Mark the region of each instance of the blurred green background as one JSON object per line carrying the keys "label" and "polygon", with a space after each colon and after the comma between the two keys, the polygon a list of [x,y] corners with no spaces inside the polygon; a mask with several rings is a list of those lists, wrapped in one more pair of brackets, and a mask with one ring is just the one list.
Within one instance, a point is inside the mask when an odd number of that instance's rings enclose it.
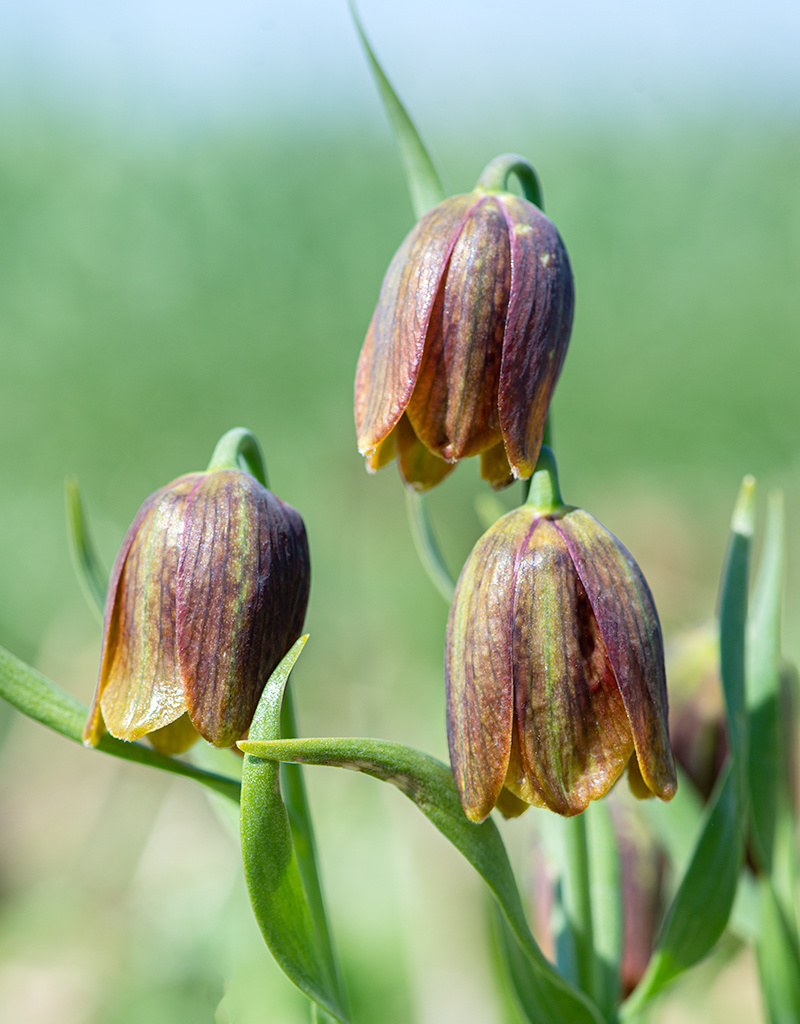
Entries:
{"label": "blurred green background", "polygon": [[[95,681],[100,632],[71,571],[63,514],[63,479],[78,477],[107,565],[143,497],[173,477],[204,466],[221,432],[246,424],[263,442],[273,489],[303,513],[314,559],[308,645],[294,679],[305,734],[377,735],[446,756],[441,660],[447,610],[417,564],[405,520],[402,488],[393,466],[370,479],[355,449],[352,421],[353,369],[385,268],[412,220],[397,155],[378,109],[316,122],[244,116],[151,133],[31,96],[0,113],[0,641],[88,703]],[[688,106],[652,121],[622,117],[598,122],[504,114],[503,130],[444,131],[428,139],[452,191],[467,191],[497,149],[518,150],[536,163],[548,208],[568,246],[578,288],[575,331],[553,410],[564,498],[589,509],[631,548],[651,583],[668,635],[712,616],[729,517],[742,475],[755,473],[761,498],[774,487],[786,492],[790,555],[785,647],[799,658],[796,536],[800,519],[797,388],[800,380],[800,138],[794,116]],[[307,1021],[304,1002],[273,966],[249,917],[234,841],[207,801],[191,784],[85,752],[2,707],[0,715],[0,1017],[21,1024],[192,1024],[215,1018],[228,1024]],[[469,870],[401,796],[366,778],[320,769],[308,773],[326,885],[358,1022],[389,1024],[514,1021],[484,937],[485,897]],[[698,971],[658,1014],[657,1021],[760,1020],[757,996],[741,956],[731,967]],[[463,465],[432,497],[434,520],[455,571],[480,532],[473,501],[482,492],[474,465]],[[505,827],[522,877],[535,813]]]}

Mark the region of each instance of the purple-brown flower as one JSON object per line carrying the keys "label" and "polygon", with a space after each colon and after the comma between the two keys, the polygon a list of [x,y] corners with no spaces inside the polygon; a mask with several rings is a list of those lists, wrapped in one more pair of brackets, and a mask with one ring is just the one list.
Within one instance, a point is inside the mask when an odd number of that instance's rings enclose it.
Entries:
{"label": "purple-brown flower", "polygon": [[566,352],[573,315],[573,282],[567,252],[555,227],[534,203],[496,187],[497,167],[519,167],[521,158],[503,156],[490,164],[473,192],[449,198],[426,213],[408,235],[389,266],[358,363],[355,387],[355,418],[359,448],[372,472],[397,457],[402,477],[409,486],[422,491],[441,481],[461,458],[480,454],[482,475],[498,488],[532,473],[536,463],[550,401]]}
{"label": "purple-brown flower", "polygon": [[585,511],[562,505],[558,499],[549,509],[526,505],[503,516],[480,538],[461,572],[449,618],[446,646],[448,736],[453,772],[467,817],[481,822],[500,799],[504,787],[522,801],[567,815],[579,813],[609,790],[630,762],[632,784],[640,791],[670,800],[677,785],[667,730],[667,698],[662,637],[653,598],[639,567],[621,543]]}
{"label": "purple-brown flower", "polygon": [[137,513],[114,564],[106,604],[102,657],[96,696],[83,736],[85,744],[95,745],[106,730],[118,739],[135,740],[147,734],[155,747],[167,753],[181,753],[200,736],[216,746],[230,746],[247,732],[266,680],[301,632],[309,593],[310,566],[305,527],[299,514],[247,473],[234,468],[184,475],[148,497]]}

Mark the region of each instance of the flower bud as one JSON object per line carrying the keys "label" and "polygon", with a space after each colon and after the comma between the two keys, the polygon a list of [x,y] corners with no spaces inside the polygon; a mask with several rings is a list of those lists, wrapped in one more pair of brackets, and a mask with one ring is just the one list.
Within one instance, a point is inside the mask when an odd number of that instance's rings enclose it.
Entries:
{"label": "flower bud", "polygon": [[106,730],[118,739],[135,740],[147,734],[155,747],[166,753],[181,753],[200,736],[216,746],[230,746],[247,732],[263,688],[274,668],[302,631],[309,590],[310,566],[305,528],[300,515],[245,472],[235,469],[219,469],[182,476],[146,498],[128,531],[113,568],[106,604],[102,657],[96,696],[83,736],[86,745],[95,745]]}
{"label": "flower bud", "polygon": [[519,158],[501,157],[488,166],[474,192],[449,198],[424,215],[403,242],[388,269],[356,370],[355,415],[359,449],[373,472],[396,457],[406,484],[425,491],[447,475],[461,458],[480,454],[482,475],[498,488],[531,474],[536,464],[551,396],[567,349],[573,314],[573,283],[567,252],[555,227],[534,203],[498,188],[498,168],[531,168]]}
{"label": "flower bud", "polygon": [[585,511],[560,504],[560,495],[544,506],[527,504],[503,516],[480,539],[467,560],[457,585],[448,623],[445,664],[449,747],[454,775],[467,817],[482,821],[498,801],[504,786],[522,801],[567,815],[579,813],[610,789],[630,761],[632,780],[642,792],[670,800],[677,784],[667,731],[667,698],[662,637],[653,598],[639,567],[621,543]]}

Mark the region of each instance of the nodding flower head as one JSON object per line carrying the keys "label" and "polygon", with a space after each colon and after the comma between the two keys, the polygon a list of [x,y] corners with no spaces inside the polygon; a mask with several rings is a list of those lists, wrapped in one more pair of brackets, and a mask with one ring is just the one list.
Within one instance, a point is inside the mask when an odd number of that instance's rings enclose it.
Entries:
{"label": "nodding flower head", "polygon": [[170,754],[185,750],[200,736],[217,746],[231,746],[247,732],[264,685],[282,657],[301,633],[309,593],[310,565],[305,529],[301,516],[248,473],[236,468],[184,475],[149,496],[138,511],[114,564],[106,604],[102,657],[96,696],[83,736],[86,745],[95,745],[105,731],[120,739],[135,740],[147,734],[156,748]]}
{"label": "nodding flower head", "polygon": [[480,454],[482,475],[496,488],[532,474],[537,459],[550,400],[566,353],[573,316],[573,280],[566,249],[554,225],[535,204],[499,187],[513,170],[531,168],[520,157],[499,157],[488,166],[473,192],[448,198],[424,215],[404,241],[389,266],[358,363],[355,388],[355,416],[359,448],[372,472],[396,457],[406,485],[422,491],[436,484],[464,457]]}
{"label": "nodding flower head", "polygon": [[449,617],[446,647],[448,735],[453,772],[467,817],[482,821],[497,803],[518,810],[518,800],[571,816],[608,791],[628,765],[633,792],[670,799],[676,790],[676,778],[667,730],[667,698],[662,637],[653,598],[639,567],[621,543],[587,512],[561,504],[556,485],[550,501],[524,505],[499,519],[476,544],[461,573]]}

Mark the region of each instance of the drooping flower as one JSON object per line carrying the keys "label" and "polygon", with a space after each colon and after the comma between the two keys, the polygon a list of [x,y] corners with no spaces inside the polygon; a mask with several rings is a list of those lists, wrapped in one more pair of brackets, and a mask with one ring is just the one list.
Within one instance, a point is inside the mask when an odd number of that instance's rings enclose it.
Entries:
{"label": "drooping flower", "polygon": [[583,811],[591,800],[604,796],[628,765],[633,789],[639,794],[671,799],[677,785],[667,730],[667,698],[662,636],[653,598],[639,567],[621,543],[587,512],[561,504],[556,483],[545,501],[536,485],[542,476],[555,480],[554,463],[535,474],[530,502],[500,518],[478,541],[461,573],[449,617],[446,648],[448,735],[452,767],[465,811],[471,820],[483,821],[507,789],[519,800],[569,816]]}
{"label": "drooping flower", "polygon": [[536,464],[550,401],[568,345],[573,313],[573,280],[566,249],[554,225],[535,204],[501,188],[511,170],[531,167],[519,157],[504,156],[490,163],[473,192],[449,198],[426,213],[406,238],[390,264],[356,369],[355,416],[359,448],[372,472],[396,457],[406,484],[421,491],[441,481],[463,457],[481,455],[481,474],[497,488],[530,475]]}
{"label": "drooping flower", "polygon": [[301,632],[309,593],[310,565],[305,529],[301,516],[248,473],[234,468],[184,475],[147,497],[128,531],[114,565],[106,603],[102,658],[94,703],[83,736],[86,745],[95,745],[106,730],[119,739],[132,740],[148,735],[154,747],[169,754],[186,750],[200,736],[216,746],[230,746],[247,732],[266,680]]}

